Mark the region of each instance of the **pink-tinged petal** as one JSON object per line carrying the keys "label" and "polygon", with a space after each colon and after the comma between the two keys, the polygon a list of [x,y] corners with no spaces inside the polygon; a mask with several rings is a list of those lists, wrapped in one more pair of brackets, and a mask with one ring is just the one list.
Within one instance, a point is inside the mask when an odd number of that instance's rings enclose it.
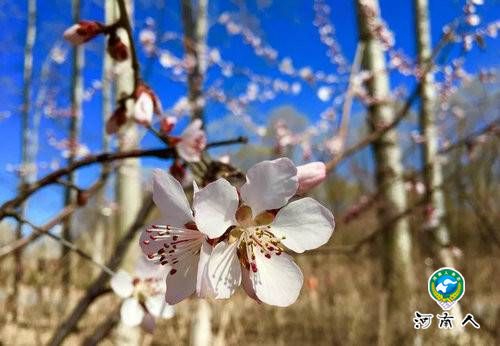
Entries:
{"label": "pink-tinged petal", "polygon": [[202,151],[206,148],[206,135],[202,127],[202,123],[200,119],[195,119],[183,132],[181,135],[181,139],[176,148],[179,155],[181,157],[188,162],[197,162],[200,160]]}
{"label": "pink-tinged petal", "polygon": [[282,208],[297,191],[298,185],[297,170],[292,161],[286,158],[282,158],[271,161],[264,161],[257,164],[248,170],[246,182],[241,188],[240,192],[243,201],[251,207],[254,216],[266,210]]}
{"label": "pink-tinged petal", "polygon": [[241,266],[242,278],[242,285],[245,291],[249,297],[255,300],[260,303],[262,302],[258,299],[258,298],[254,289],[253,284],[251,278],[251,272],[245,268]]}
{"label": "pink-tinged petal", "polygon": [[214,290],[216,299],[225,299],[230,297],[241,283],[241,269],[239,260],[237,256],[237,242],[230,244],[226,242],[221,242],[214,247],[208,263],[208,275],[210,283]]}
{"label": "pink-tinged petal", "polygon": [[162,219],[166,220],[167,224],[180,227],[193,220],[192,212],[181,184],[171,175],[161,170],[158,169],[153,172],[153,199],[156,205],[160,210],[162,215]]}
{"label": "pink-tinged petal", "polygon": [[334,217],[330,211],[315,200],[311,198],[302,198],[302,199],[292,202],[279,211],[271,225],[270,230],[278,239],[284,237],[281,241],[286,247],[298,253],[301,253],[307,250],[314,249],[324,244],[330,239],[335,227]]}
{"label": "pink-tinged petal", "polygon": [[151,296],[146,299],[145,305],[149,313],[153,316],[157,318],[161,318],[166,319],[172,318],[175,314],[174,307],[168,304],[165,300],[164,296],[160,295],[154,295],[156,296]]}
{"label": "pink-tinged petal", "polygon": [[68,41],[74,45],[79,45],[88,41],[95,37],[97,35],[103,32],[104,26],[100,23],[92,21],[81,21],[66,29],[62,36]]}
{"label": "pink-tinged petal", "polygon": [[152,314],[148,313],[146,313],[142,320],[141,327],[144,331],[150,334],[153,334],[156,327],[156,323],[155,318]]}
{"label": "pink-tinged petal", "polygon": [[236,189],[226,180],[221,178],[216,181],[209,184],[195,194],[193,201],[193,208],[195,212],[195,221],[199,230],[211,239],[219,237],[231,226],[236,224],[235,217],[236,211],[238,207],[238,195]]}
{"label": "pink-tinged petal", "polygon": [[213,297],[214,293],[209,281],[208,272],[208,262],[210,258],[212,251],[212,246],[208,242],[204,241],[201,248],[200,252],[200,256],[198,264],[197,284],[196,291],[198,297],[202,298]]}
{"label": "pink-tinged petal", "polygon": [[268,258],[259,251],[254,251],[257,272],[251,272],[251,279],[258,299],[267,304],[276,306],[285,307],[294,303],[297,299],[300,293],[301,288],[303,284],[303,277],[302,273],[291,257],[285,253],[281,253],[281,255],[274,255]]}
{"label": "pink-tinged petal", "polygon": [[165,299],[167,303],[173,305],[178,303],[193,294],[196,290],[197,275],[198,261],[198,257],[193,255],[187,255],[188,257],[183,259],[170,270],[166,280],[166,290]]}
{"label": "pink-tinged petal", "polygon": [[151,124],[153,116],[154,110],[154,104],[153,100],[149,94],[145,92],[142,92],[136,101],[134,107],[134,117],[135,121],[143,125],[147,126]]}
{"label": "pink-tinged petal", "polygon": [[297,167],[297,173],[299,184],[297,193],[300,194],[306,193],[306,192],[315,187],[321,183],[326,179],[326,165],[322,162],[313,162],[303,165]]}
{"label": "pink-tinged petal", "polygon": [[127,326],[134,327],[140,325],[142,321],[145,314],[143,309],[139,303],[136,298],[128,298],[123,302],[120,310],[121,318],[122,322]]}
{"label": "pink-tinged petal", "polygon": [[112,289],[118,296],[122,298],[126,298],[130,297],[133,293],[134,289],[132,277],[126,272],[120,269],[110,280],[110,285]]}

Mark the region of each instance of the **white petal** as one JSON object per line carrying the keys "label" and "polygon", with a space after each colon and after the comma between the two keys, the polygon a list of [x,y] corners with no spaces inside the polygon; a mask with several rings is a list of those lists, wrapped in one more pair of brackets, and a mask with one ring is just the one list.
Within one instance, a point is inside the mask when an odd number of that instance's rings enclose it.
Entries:
{"label": "white petal", "polygon": [[241,196],[244,202],[251,207],[254,216],[265,210],[277,209],[283,207],[296,192],[298,187],[297,169],[291,160],[285,158],[281,158],[273,161],[264,161],[257,164],[248,170],[246,183],[240,188]]}
{"label": "white petal", "polygon": [[110,279],[110,285],[112,289],[119,297],[123,298],[127,298],[131,296],[134,290],[134,287],[132,282],[132,278],[126,271],[120,270]]}
{"label": "white petal", "polygon": [[172,305],[176,304],[193,294],[196,289],[196,285],[198,261],[198,256],[191,256],[179,262],[175,267],[176,272],[173,275],[171,271],[166,278],[166,291],[165,298],[166,302]]}
{"label": "white petal", "polygon": [[236,189],[226,180],[221,178],[216,181],[209,184],[199,191],[194,195],[193,206],[195,213],[195,221],[199,230],[210,238],[216,238],[222,235],[230,226],[235,224],[235,214],[238,207],[238,197]]}
{"label": "white petal", "polygon": [[131,327],[138,326],[142,322],[144,315],[144,311],[138,301],[134,298],[127,298],[123,303],[120,310],[121,315],[121,319],[124,324]]}
{"label": "white petal", "polygon": [[303,284],[303,277],[302,273],[291,257],[285,253],[281,253],[281,255],[274,255],[267,259],[260,251],[255,251],[257,272],[251,274],[251,278],[257,297],[263,302],[267,304],[283,307],[293,304],[297,299],[300,293],[301,288]]}
{"label": "white petal", "polygon": [[174,307],[168,304],[165,300],[164,296],[160,295],[156,295],[147,298],[145,302],[146,307],[149,313],[155,317],[160,318],[168,319],[173,317],[175,313]]}
{"label": "white petal", "polygon": [[176,226],[180,227],[193,220],[192,212],[181,184],[171,175],[161,170],[158,169],[154,171],[153,195],[153,199],[156,205],[160,210],[162,214],[162,218],[170,225]]}
{"label": "white petal", "polygon": [[245,268],[241,266],[242,276],[242,285],[245,291],[249,297],[255,300],[260,303],[260,301],[257,296],[251,280],[251,272]]}
{"label": "white petal", "polygon": [[212,246],[208,242],[204,241],[201,248],[200,252],[200,256],[198,264],[197,284],[196,291],[198,297],[205,298],[214,296],[213,290],[210,284],[208,274],[208,262],[210,258],[212,251]]}
{"label": "white petal", "polygon": [[238,243],[229,244],[225,242],[221,242],[214,247],[208,263],[208,274],[210,283],[214,290],[216,299],[222,299],[229,298],[235,291],[241,282],[241,272],[240,263],[236,251]]}
{"label": "white petal", "polygon": [[277,238],[286,237],[281,242],[287,247],[292,250],[299,253],[316,248],[326,243],[332,235],[335,225],[334,218],[331,212],[314,199],[310,198],[304,198],[299,200],[292,202],[279,211],[271,226],[270,230]]}

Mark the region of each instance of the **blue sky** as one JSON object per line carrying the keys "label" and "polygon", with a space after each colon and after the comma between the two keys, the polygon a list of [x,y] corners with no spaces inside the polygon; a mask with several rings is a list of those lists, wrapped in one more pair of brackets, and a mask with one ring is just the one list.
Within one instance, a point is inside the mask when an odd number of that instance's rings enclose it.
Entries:
{"label": "blue sky", "polygon": [[[312,1],[300,0],[277,1],[267,0],[251,1],[210,1],[209,11],[210,27],[208,45],[219,49],[224,59],[234,62],[238,67],[249,67],[257,73],[273,77],[279,76],[276,66],[255,55],[252,49],[243,43],[239,36],[229,36],[221,25],[216,24],[217,17],[224,11],[239,12],[250,27],[262,37],[265,42],[277,50],[280,58],[289,56],[293,58],[295,66],[310,66],[317,70],[335,73],[335,68],[329,61],[316,29],[312,24],[314,16]],[[9,0],[0,0],[0,23],[3,29],[0,33],[0,75],[3,91],[0,95],[0,115],[10,114],[7,118],[0,120],[0,135],[2,146],[0,157],[0,202],[15,196],[18,178],[5,168],[10,164],[18,164],[20,160],[20,113],[22,80],[23,48],[25,37],[26,15],[26,3]],[[40,76],[42,64],[55,43],[60,42],[63,30],[71,24],[71,0],[39,1],[34,61],[33,101],[40,88]],[[396,47],[411,57],[415,57],[414,27],[412,1],[380,0],[382,16],[396,36]],[[316,97],[315,89],[303,84],[303,91],[299,96],[283,95],[267,103],[250,105],[248,112],[256,119],[264,121],[272,110],[283,105],[291,105],[313,122],[319,118],[319,114],[329,106]],[[134,22],[137,28],[143,28],[147,17],[153,17],[159,31],[182,32],[179,17],[179,1],[153,0],[137,0]],[[337,37],[345,56],[351,61],[357,42],[356,18],[353,1],[329,0],[332,11],[330,18],[336,29]],[[141,53],[140,55],[147,82],[156,90],[165,106],[170,107],[187,90],[183,84],[170,81],[167,72],[155,61],[150,61]],[[100,149],[101,119],[101,98],[99,92],[84,106],[82,141],[95,151]],[[452,0],[435,0],[431,2],[432,39],[435,44],[441,35],[442,26],[461,14],[464,1]],[[45,220],[61,206],[62,196],[58,188],[51,188],[37,195],[30,202],[29,216],[40,222]],[[479,67],[498,67],[500,51],[500,40],[488,39],[486,50],[474,49],[468,53],[465,67],[469,71],[477,71]],[[43,118],[41,127],[39,160],[45,162],[56,158],[63,162],[58,152],[47,144],[46,131],[52,129],[58,138],[63,138],[67,122]],[[85,88],[89,88],[94,80],[100,79],[102,55],[104,40],[99,38],[86,46]],[[57,91],[57,102],[61,105],[67,104],[69,99],[68,90],[70,66],[68,61],[53,69],[52,89]],[[500,18],[500,4],[499,0],[486,0],[486,5],[477,8],[484,24]],[[103,19],[102,0],[82,0],[84,18],[99,20]],[[225,116],[227,112],[221,105],[209,104],[207,108],[207,120],[215,120]],[[414,83],[411,79],[393,73],[391,80],[393,86],[403,86],[410,89]],[[84,185],[91,183],[97,171],[92,167],[80,175],[80,182]],[[229,93],[244,89],[244,84],[237,80],[223,84]],[[163,46],[182,56],[182,48],[179,43],[170,43]],[[221,75],[218,71],[212,69],[208,71],[207,86]],[[161,144],[154,138],[146,137],[142,147],[154,147]],[[212,133],[209,140],[226,138],[226,133]],[[156,160],[144,160],[145,165],[159,165]],[[450,56],[457,56],[461,52],[458,47],[451,51]],[[364,120],[358,117],[358,123]]]}

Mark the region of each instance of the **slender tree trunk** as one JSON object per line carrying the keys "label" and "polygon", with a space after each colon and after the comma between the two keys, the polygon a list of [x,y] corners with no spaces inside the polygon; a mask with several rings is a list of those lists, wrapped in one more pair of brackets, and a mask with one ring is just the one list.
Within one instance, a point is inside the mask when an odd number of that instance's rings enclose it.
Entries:
{"label": "slender tree trunk", "polygon": [[[116,239],[120,238],[133,222],[142,205],[142,193],[140,163],[138,159],[126,159],[122,163],[117,171],[115,192],[118,208],[116,220]],[[129,114],[129,121],[121,130],[118,135],[119,149],[124,151],[138,148],[139,135],[137,126],[132,119],[133,105],[133,100],[130,99],[127,103],[127,110]],[[130,95],[134,92],[135,84],[134,72],[130,58],[122,64],[129,64],[131,68],[123,69],[116,79],[116,97],[119,99]],[[140,332],[139,328],[130,328],[120,323],[117,329],[117,340],[120,345],[138,345],[140,341]],[[130,270],[132,266],[131,260],[138,254],[137,251],[133,251],[128,254],[127,259],[124,264]],[[124,30],[119,30],[118,34],[123,42],[130,48],[131,44]],[[126,2],[129,18],[133,24],[133,1],[129,0]],[[114,10],[118,13],[117,9]]]}
{"label": "slender tree trunk", "polygon": [[191,110],[192,119],[199,119],[203,120],[204,107],[203,86],[204,75],[206,67],[206,46],[207,24],[207,10],[208,0],[198,0],[196,8],[194,8],[192,0],[181,0],[181,7],[184,35],[184,44],[185,54],[188,59],[192,59],[193,64],[188,73],[188,97]]}
{"label": "slender tree trunk", "polygon": [[[389,225],[383,235],[382,255],[384,299],[384,305],[381,311],[385,311],[387,316],[381,324],[385,330],[381,330],[382,343],[387,345],[400,344],[408,344],[413,334],[413,327],[411,323],[413,299],[413,287],[412,283],[414,279],[411,254],[411,238],[408,221],[405,217]],[[368,117],[369,125],[372,131],[376,131],[378,127],[390,124],[394,119],[395,113],[391,104],[390,87],[383,48],[372,30],[372,23],[380,19],[378,0],[357,0],[358,16],[360,39],[366,43],[363,66],[372,73],[372,77],[368,84],[368,90],[371,96],[375,101],[369,108]],[[379,222],[383,225],[389,220],[406,209],[407,204],[402,175],[401,151],[397,139],[397,130],[392,128],[372,145],[376,168],[376,182],[381,199],[378,211]]]}
{"label": "slender tree trunk", "polygon": [[[30,130],[29,118],[31,102],[31,98],[33,63],[33,51],[36,35],[36,0],[28,0],[28,17],[26,38],[24,52],[23,81],[23,99],[21,121],[21,148],[22,156],[21,161],[20,182],[19,189],[23,190],[29,181],[30,176],[32,176],[31,170],[34,169],[34,162],[30,162],[29,152]],[[17,299],[19,292],[19,287],[22,280],[23,271],[22,260],[22,249],[14,252],[14,277],[12,297],[12,319],[17,322]],[[18,223],[16,230],[15,236],[17,240],[22,239],[22,223]],[[24,204],[19,207],[19,214],[23,217],[25,206]]]}
{"label": "slender tree trunk", "polygon": [[[455,262],[449,247],[450,243],[449,231],[445,222],[446,209],[442,187],[443,181],[442,168],[438,151],[438,132],[435,115],[436,107],[436,94],[434,86],[434,76],[431,68],[429,72],[421,76],[420,101],[420,112],[419,116],[421,132],[424,139],[423,144],[422,156],[424,179],[426,190],[426,201],[427,207],[432,209],[434,222],[428,223],[435,240],[434,252],[438,254],[440,266],[455,267]],[[432,55],[432,48],[428,0],[414,0],[416,27],[418,62],[421,67],[429,63]],[[460,306],[456,304],[452,310],[455,319],[461,321],[463,317]],[[452,330],[454,334],[462,334],[466,331],[457,323],[457,327]]]}
{"label": "slender tree trunk", "polygon": [[[97,194],[96,199],[98,208],[97,212],[99,217],[94,237],[93,258],[98,262],[103,264],[106,259],[107,248],[106,244],[112,244],[113,242],[109,215],[105,214],[102,207],[105,202],[106,187],[103,187]],[[106,132],[105,124],[113,111],[113,91],[112,74],[113,62],[111,57],[105,51],[103,57],[102,84],[102,147],[103,151],[109,151],[109,137]],[[110,24],[116,19],[114,0],[105,0],[104,4],[105,10],[105,23]],[[104,165],[103,170],[108,169],[108,165]],[[100,271],[96,267],[96,276]]]}
{"label": "slender tree trunk", "polygon": [[[73,47],[71,88],[71,114],[68,139],[69,143],[69,151],[68,164],[73,163],[76,158],[77,148],[79,144],[81,128],[83,87],[82,70],[84,63],[84,46],[81,45]],[[71,262],[72,255],[67,247],[61,246],[62,276],[62,289],[64,297],[68,297],[71,283]],[[64,221],[63,226],[62,235],[64,239],[72,241],[71,228],[71,216]],[[81,5],[80,0],[72,0],[72,10],[73,22],[77,23],[80,19],[80,11]],[[69,205],[76,198],[74,188],[67,187],[65,193],[65,205]],[[76,183],[76,172],[71,172],[68,176],[68,181],[71,186]]]}

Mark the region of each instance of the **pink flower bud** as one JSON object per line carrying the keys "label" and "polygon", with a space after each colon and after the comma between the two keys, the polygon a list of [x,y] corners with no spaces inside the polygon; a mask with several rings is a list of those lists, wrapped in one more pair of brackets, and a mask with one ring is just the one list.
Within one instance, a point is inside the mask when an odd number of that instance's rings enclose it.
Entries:
{"label": "pink flower bud", "polygon": [[104,27],[101,23],[93,21],[81,21],[65,30],[63,35],[65,39],[74,45],[79,45],[84,43],[92,39],[96,36],[104,31]]}
{"label": "pink flower bud", "polygon": [[299,185],[297,193],[302,194],[308,191],[323,182],[326,178],[326,165],[322,162],[312,162],[307,164],[303,165],[297,167],[297,174],[299,182]]}
{"label": "pink flower bud", "polygon": [[154,103],[151,97],[148,93],[144,92],[140,94],[140,95],[136,101],[134,107],[134,118],[136,122],[145,126],[149,126],[152,121],[154,110]]}
{"label": "pink flower bud", "polygon": [[122,41],[116,33],[112,33],[109,38],[108,41],[107,47],[107,51],[112,58],[120,62],[125,61],[128,57],[129,56],[127,47]]}
{"label": "pink flower bud", "polygon": [[165,117],[160,120],[160,127],[163,134],[169,134],[175,126],[177,122],[177,118],[176,117],[168,116],[170,117]]}

